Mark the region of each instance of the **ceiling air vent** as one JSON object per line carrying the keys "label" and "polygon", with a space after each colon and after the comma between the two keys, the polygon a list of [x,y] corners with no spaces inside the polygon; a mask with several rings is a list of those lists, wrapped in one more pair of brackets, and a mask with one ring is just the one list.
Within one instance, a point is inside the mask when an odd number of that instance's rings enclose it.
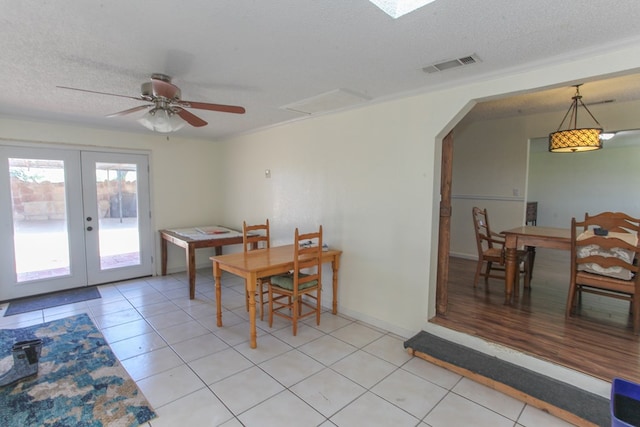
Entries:
{"label": "ceiling air vent", "polygon": [[430,65],[423,68],[423,71],[427,73],[434,73],[458,67],[463,66],[470,65],[479,62],[481,62],[479,58],[476,54],[471,55],[452,60],[445,61]]}

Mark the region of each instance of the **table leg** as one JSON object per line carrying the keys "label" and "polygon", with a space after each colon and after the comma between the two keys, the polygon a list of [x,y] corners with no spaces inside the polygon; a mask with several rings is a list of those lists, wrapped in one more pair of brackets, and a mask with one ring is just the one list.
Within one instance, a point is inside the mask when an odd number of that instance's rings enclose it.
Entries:
{"label": "table leg", "polygon": [[186,263],[187,273],[189,281],[189,296],[192,301],[195,297],[195,283],[196,279],[195,262],[195,249],[192,244],[188,244],[186,251]]}
{"label": "table leg", "polygon": [[338,283],[339,257],[335,257],[332,262],[333,278],[333,295],[332,312],[334,315],[337,314],[337,301]]}
{"label": "table leg", "polygon": [[505,304],[510,304],[514,287],[515,275],[518,274],[518,257],[516,248],[510,248],[509,247],[505,248],[505,252],[506,250],[505,259],[505,300]]}
{"label": "table leg", "polygon": [[167,244],[168,243],[166,239],[164,239],[161,235],[161,272],[162,276],[166,276],[167,270],[167,253],[168,249]]}
{"label": "table leg", "polygon": [[529,254],[529,282],[531,281],[535,258],[536,252],[536,247],[534,246],[527,246],[526,248]]}
{"label": "table leg", "polygon": [[215,281],[216,302],[216,306],[217,326],[220,327],[222,326],[222,318],[221,295],[221,271],[219,263],[214,261],[213,264],[213,273]]}
{"label": "table leg", "polygon": [[[256,330],[256,299],[252,296],[249,300],[249,309],[250,331],[250,347],[255,349],[257,347]],[[255,272],[251,272],[245,281],[247,289],[248,295],[255,296],[256,290],[257,276]]]}

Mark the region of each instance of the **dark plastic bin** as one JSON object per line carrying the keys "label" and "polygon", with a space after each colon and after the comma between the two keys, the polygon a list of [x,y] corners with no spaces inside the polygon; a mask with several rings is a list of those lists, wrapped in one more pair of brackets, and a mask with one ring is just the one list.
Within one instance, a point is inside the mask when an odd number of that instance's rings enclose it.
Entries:
{"label": "dark plastic bin", "polygon": [[612,383],[611,394],[611,404],[610,402],[611,411],[612,427],[640,427],[640,385],[620,378],[615,378]]}

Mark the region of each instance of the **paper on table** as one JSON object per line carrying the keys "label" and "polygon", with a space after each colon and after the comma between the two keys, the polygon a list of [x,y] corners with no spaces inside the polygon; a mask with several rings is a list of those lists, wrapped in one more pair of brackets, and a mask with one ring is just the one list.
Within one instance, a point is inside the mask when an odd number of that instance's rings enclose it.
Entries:
{"label": "paper on table", "polygon": [[[242,233],[223,227],[217,226],[208,226],[204,227],[198,227],[178,229],[174,229],[168,230],[177,234],[188,238],[194,240],[206,240],[220,238],[226,238],[233,237],[242,236]],[[199,229],[214,229],[225,230],[226,232],[222,233],[210,234],[206,234],[199,231]]]}
{"label": "paper on table", "polygon": [[207,227],[196,227],[195,229],[199,232],[203,234],[225,234],[230,232],[231,230],[215,226],[209,226]]}

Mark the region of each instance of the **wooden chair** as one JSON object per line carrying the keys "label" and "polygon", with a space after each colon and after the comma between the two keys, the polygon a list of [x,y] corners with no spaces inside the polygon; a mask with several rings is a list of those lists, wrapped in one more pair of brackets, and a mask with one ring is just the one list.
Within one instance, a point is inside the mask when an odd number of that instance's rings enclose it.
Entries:
{"label": "wooden chair", "polygon": [[[248,225],[243,221],[243,249],[245,253],[254,249],[262,249],[270,247],[270,235],[269,220],[267,219],[265,224]],[[256,286],[256,295],[258,298],[260,314],[260,319],[264,321],[264,304],[268,302],[264,300],[264,296],[268,294],[268,288],[264,285],[268,285],[270,279],[268,278],[258,278]],[[249,300],[250,296],[247,289],[246,294],[246,309],[249,310]]]}
{"label": "wooden chair", "polygon": [[[485,277],[485,284],[487,284],[489,278],[505,279],[505,236],[491,231],[488,218],[487,210],[473,206],[472,213],[478,253],[478,260],[474,280],[474,287],[476,287],[480,276]],[[520,274],[524,274],[525,280],[525,288],[530,288],[531,270],[531,260],[529,251],[525,250],[517,250],[519,265],[523,266],[516,272],[514,294],[517,297],[519,293],[519,278]],[[482,268],[486,263],[486,269],[482,272]],[[501,271],[502,273],[496,274],[492,272]]]}
{"label": "wooden chair", "polygon": [[294,270],[289,274],[276,276],[272,276],[269,286],[269,327],[273,325],[273,316],[276,315],[291,320],[293,325],[293,335],[297,335],[297,326],[298,320],[316,314],[316,324],[320,325],[322,284],[321,279],[322,267],[322,225],[318,231],[304,234],[300,234],[297,227],[295,231],[294,252]]}
{"label": "wooden chair", "polygon": [[[611,297],[630,301],[631,305],[632,322],[634,334],[640,333],[640,277],[638,263],[640,248],[638,236],[640,232],[640,220],[619,212],[606,212],[593,216],[585,215],[584,221],[578,222],[573,217],[571,223],[571,276],[566,311],[567,317],[575,315],[582,292]],[[600,231],[606,229],[606,233]]]}

